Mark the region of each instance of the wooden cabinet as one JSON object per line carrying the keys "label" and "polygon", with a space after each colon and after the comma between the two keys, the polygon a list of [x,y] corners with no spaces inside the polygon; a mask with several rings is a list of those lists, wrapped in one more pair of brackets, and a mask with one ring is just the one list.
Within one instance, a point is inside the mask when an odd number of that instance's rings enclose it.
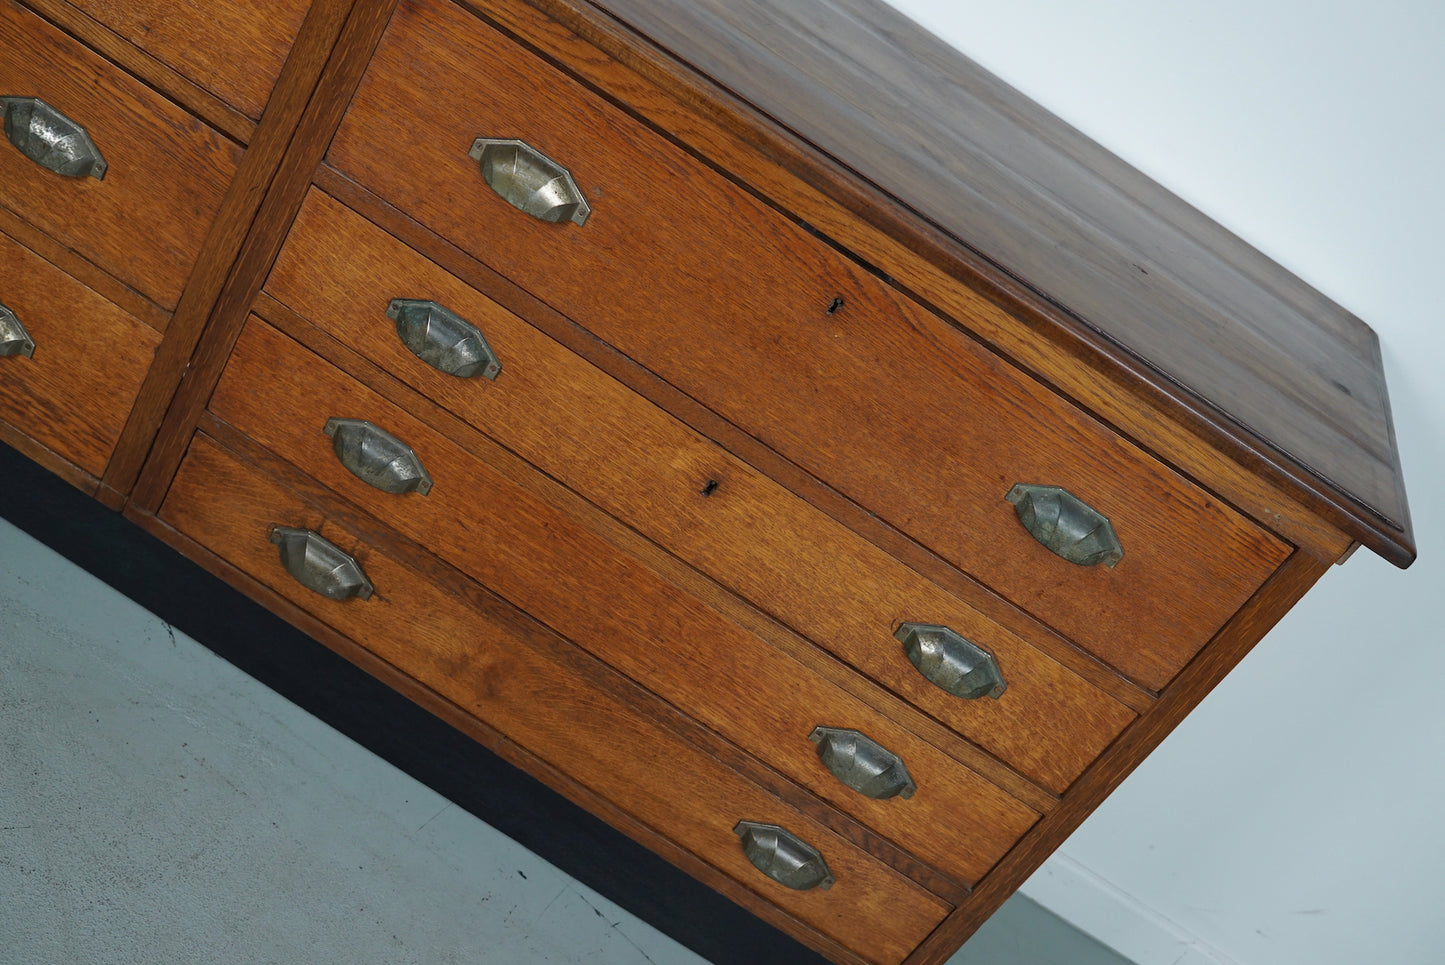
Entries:
{"label": "wooden cabinet", "polygon": [[[550,0],[319,0],[263,22],[239,5],[207,23],[188,2],[131,5],[39,2],[6,15],[64,55],[37,61],[17,95],[57,97],[99,71],[130,97],[135,123],[94,128],[99,146],[127,160],[152,152],[151,188],[62,182],[11,152],[3,166],[6,276],[25,276],[0,301],[48,326],[47,291],[110,334],[53,342],[75,366],[0,358],[0,414],[13,441],[285,617],[779,928],[839,962],[941,962],[972,932],[1336,560],[1361,543],[1404,566],[1414,552],[1372,332],[890,11],[861,0],[793,4]],[[184,44],[219,25],[239,53]]]}
{"label": "wooden cabinet", "polygon": [[0,380],[0,408],[4,421],[33,442],[95,477],[101,476],[118,440],[162,334],[7,235],[0,233],[0,278],[4,278],[3,306],[23,329],[30,343],[24,351],[5,358],[4,378]]}

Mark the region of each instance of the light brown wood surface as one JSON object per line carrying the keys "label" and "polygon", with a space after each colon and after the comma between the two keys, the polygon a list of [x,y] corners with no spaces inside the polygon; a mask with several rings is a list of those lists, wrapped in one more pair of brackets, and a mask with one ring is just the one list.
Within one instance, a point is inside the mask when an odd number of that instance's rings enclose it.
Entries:
{"label": "light brown wood surface", "polygon": [[[266,203],[274,180],[298,166],[310,167],[304,158],[286,154],[307,116],[305,109],[316,90],[352,8],[353,0],[314,0],[280,77],[281,92],[270,102],[264,122],[258,126],[218,212],[214,229],[207,235],[161,347],[144,384],[102,487],[102,495],[114,495],[116,506],[124,499],[142,497],[141,505],[153,510],[157,502],[145,500],[146,488],[137,484],[148,457],[158,448],[158,457],[151,462],[152,478],[162,487],[175,470],[197,410],[186,403],[188,389],[201,396],[210,386],[196,384],[206,368],[193,372],[193,359],[202,345],[201,338],[215,313],[225,317],[227,294],[246,287],[258,274],[240,255],[268,236]],[[224,326],[208,344],[214,352],[224,339]],[[162,430],[171,408],[176,409],[168,431]]]}
{"label": "light brown wood surface", "polygon": [[[331,163],[512,278],[626,353],[1144,684],[1161,688],[1284,557],[1285,547],[799,229],[461,11],[409,1],[398,12],[329,154]],[[464,150],[477,134],[520,137],[571,167],[597,210],[585,227],[539,223],[504,204],[482,181]],[[1016,482],[1061,484],[1114,521],[1125,547],[1125,561],[1113,570],[1077,567],[1054,558],[1023,532],[1004,496]],[[423,67],[422,52],[470,67],[465,85]]]}
{"label": "light brown wood surface", "polygon": [[0,6],[0,53],[6,65],[5,95],[39,97],[85,128],[108,164],[104,180],[65,178],[36,165],[8,143],[0,144],[0,202],[167,310],[173,310],[242,155],[239,147],[10,0]]}
{"label": "light brown wood surface", "polygon": [[1361,520],[1375,515],[1376,543],[1399,563],[1413,550],[1377,341],[1368,326],[1154,182],[878,0],[596,0],[594,5],[618,16],[861,175],[952,236],[952,247],[969,247],[1105,336],[1112,354],[1131,354],[1193,394],[1192,408],[1251,446],[1293,463],[1295,478],[1321,477]]}
{"label": "light brown wood surface", "polygon": [[[304,320],[264,293],[257,301],[258,317],[275,320],[288,336],[430,426],[492,470],[569,517],[663,579],[810,670],[814,675],[841,689],[961,763],[1036,812],[1045,813],[1058,806],[1059,797],[1043,789],[911,704],[904,702],[747,601],[739,597],[525,461]],[[290,486],[320,485],[207,411],[201,418],[201,426],[233,450],[266,454],[292,471]],[[938,895],[951,894],[946,890],[930,885]],[[1116,672],[1111,679],[1122,683]]]}
{"label": "light brown wood surface", "polygon": [[[313,190],[267,283],[268,293],[568,486],[655,540],[1054,792],[1061,792],[1135,715],[1030,646],[600,371],[331,199]],[[384,312],[391,295],[438,300],[479,325],[504,364],[496,381],[455,379],[432,369],[405,349]],[[892,631],[905,621],[947,624],[993,653],[1003,665],[1010,687],[1001,700],[960,701],[926,682],[907,661]]]}
{"label": "light brown wood surface", "polygon": [[[243,333],[209,406],[211,412],[567,637],[920,858],[964,882],[976,881],[1037,818],[1037,814],[852,696],[824,681],[622,552],[556,508],[479,463],[458,447],[266,325],[252,321]],[[399,497],[375,490],[342,468],[322,427],[331,415],[369,420],[411,445],[435,481],[430,494]],[[873,801],[843,786],[823,767],[808,736],[817,725],[858,728],[902,756],[925,792],[907,801]]]}
{"label": "light brown wood surface", "polygon": [[270,0],[264,4],[239,0],[70,0],[74,5],[105,26],[244,113],[250,119],[258,121],[309,6],[309,0]]}
{"label": "light brown wood surface", "polygon": [[[265,479],[253,475],[203,437],[198,437],[159,516],[292,602],[313,613],[546,760],[552,760],[737,880],[874,961],[898,962],[944,918],[948,906],[827,831],[635,715],[618,700],[501,627],[391,561],[383,549],[360,544],[354,536]],[[372,600],[330,601],[300,586],[284,571],[267,536],[273,524],[309,526],[357,557],[378,590]],[[747,862],[731,829],[741,818],[782,824],[821,850],[839,882],[830,889],[795,893],[767,881]]]}
{"label": "light brown wood surface", "polygon": [[36,344],[33,357],[15,356],[0,358],[0,419],[96,478],[103,475],[161,337],[159,333],[4,234],[0,234],[0,302],[14,312]]}
{"label": "light brown wood surface", "polygon": [[0,231],[21,245],[158,332],[165,333],[172,316],[155,304],[45,233],[7,209],[0,207]]}
{"label": "light brown wood surface", "polygon": [[1323,559],[1336,560],[1354,540],[1342,528],[1394,559],[1402,548],[1398,533],[1357,508],[1323,481],[1240,434],[1237,427],[1171,381],[1011,275],[901,205],[767,115],[677,60],[661,55],[634,32],[594,6],[562,0],[537,0],[530,4],[468,0],[508,32],[597,89],[605,91],[729,177],[745,185],[789,216],[815,229],[948,318],[1191,478],[1208,481],[1208,488],[1285,539]]}
{"label": "light brown wood surface", "polygon": [[237,206],[238,211],[221,226],[232,235],[226,239],[227,270],[207,277],[205,290],[197,292],[205,313],[197,321],[207,325],[208,338],[195,343],[177,360],[186,376],[154,417],[144,454],[118,482],[144,512],[156,510],[180,462],[191,433],[270,266],[303,199],[309,182],[397,0],[313,0],[306,22],[283,71],[280,86],[248,157],[265,153]]}
{"label": "light brown wood surface", "polygon": [[206,123],[240,144],[249,145],[257,127],[255,121],[152,54],[134,45],[127,39],[66,0],[24,0],[26,6],[74,38],[167,98],[185,107]]}

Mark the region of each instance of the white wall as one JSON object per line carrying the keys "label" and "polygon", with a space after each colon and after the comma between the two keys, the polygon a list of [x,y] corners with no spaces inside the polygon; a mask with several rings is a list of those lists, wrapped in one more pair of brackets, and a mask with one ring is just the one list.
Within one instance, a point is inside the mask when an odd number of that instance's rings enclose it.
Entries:
{"label": "white wall", "polygon": [[1445,337],[1439,302],[1445,262],[1445,5],[1435,0],[1222,0],[1161,3],[1156,0],[890,0],[894,5],[1226,225],[1370,323],[1381,337],[1421,559],[1403,573],[1363,551],[1330,575],[1030,882],[1024,891],[1141,963],[1209,962],[1409,965],[1445,961],[1445,840],[1435,816],[1445,784],[1445,636],[1439,615],[1445,591],[1445,525],[1438,501],[1445,486]]}

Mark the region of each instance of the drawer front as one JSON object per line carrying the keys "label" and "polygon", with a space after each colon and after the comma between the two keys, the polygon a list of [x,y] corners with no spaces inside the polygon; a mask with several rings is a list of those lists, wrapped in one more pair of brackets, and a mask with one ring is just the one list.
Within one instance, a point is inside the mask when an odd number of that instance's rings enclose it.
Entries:
{"label": "drawer front", "polygon": [[0,419],[96,478],[102,477],[161,338],[159,333],[6,235],[0,233],[0,304],[11,313],[34,344],[32,355],[0,356]]}
{"label": "drawer front", "polygon": [[71,0],[71,4],[255,121],[259,119],[308,8],[310,0],[270,0],[263,4],[224,0]]}
{"label": "drawer front", "polygon": [[[292,603],[355,640],[368,650],[768,901],[876,962],[898,962],[942,920],[949,906],[804,815],[784,805],[661,726],[643,718],[565,659],[566,646],[540,629],[522,629],[498,615],[438,589],[378,548],[365,546],[345,525],[261,476],[201,435],[197,437],[162,507],[161,518]],[[318,529],[357,558],[378,592],[369,600],[331,601],[300,586],[283,568],[267,534],[277,524]],[[763,878],[746,860],[732,829],[740,819],[783,825],[820,851],[838,881],[828,890],[792,891]]]}
{"label": "drawer front", "polygon": [[[966,883],[978,880],[1036,820],[1038,814],[938,750],[699,602],[576,521],[255,318],[243,332],[209,407],[214,414],[639,683],[933,866]],[[433,480],[429,494],[392,495],[366,484],[341,465],[323,428],[331,416],[369,420],[411,447]],[[874,800],[846,787],[826,770],[810,737],[817,726],[857,729],[902,757],[922,790],[910,799]]]}
{"label": "drawer front", "polygon": [[[467,13],[441,0],[403,1],[329,153],[330,163],[791,459],[1148,687],[1162,687],[1288,554],[1279,542],[790,221]],[[476,137],[519,138],[569,169],[593,208],[585,225],[545,223],[510,206],[488,187],[467,151]],[[1060,485],[1113,521],[1126,553],[1116,568],[1075,566],[1051,554],[1025,532],[1006,496],[1016,483]]]}
{"label": "drawer front", "polygon": [[83,128],[106,162],[103,179],[66,177],[45,169],[8,143],[0,144],[0,202],[167,310],[173,310],[240,158],[241,150],[190,115],[10,0],[0,0],[0,55],[5,62],[2,96],[40,99]]}
{"label": "drawer front", "polygon": [[[1135,716],[1129,709],[662,411],[326,195],[312,191],[267,282],[267,293],[574,490],[951,727],[1039,784],[1061,793]],[[477,324],[502,362],[496,380],[453,378],[424,363],[404,347],[384,310],[394,296],[435,300]],[[961,700],[926,682],[911,665],[892,631],[904,621],[948,625],[994,654],[1009,684],[1000,700]]]}

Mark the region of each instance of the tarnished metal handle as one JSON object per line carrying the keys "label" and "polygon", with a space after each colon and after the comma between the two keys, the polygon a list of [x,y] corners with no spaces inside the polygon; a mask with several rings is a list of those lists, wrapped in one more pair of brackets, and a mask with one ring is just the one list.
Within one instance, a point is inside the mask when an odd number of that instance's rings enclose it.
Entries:
{"label": "tarnished metal handle", "polygon": [[907,798],[914,796],[916,786],[901,758],[857,730],[819,726],[810,734],[810,739],[819,745],[819,755],[830,772],[848,787],[868,797],[881,800],[897,796]]}
{"label": "tarnished metal handle", "polygon": [[314,531],[277,525],[271,528],[269,540],[280,547],[280,560],[290,575],[308,589],[334,600],[345,600],[357,597],[365,600],[371,596],[374,588],[357,562],[350,556]]}
{"label": "tarnished metal handle", "polygon": [[393,299],[388,306],[386,314],[395,321],[399,338],[412,353],[435,368],[447,374],[463,378],[478,376],[494,381],[501,370],[501,362],[479,329],[435,301],[408,299]]}
{"label": "tarnished metal handle", "polygon": [[909,660],[926,679],[952,695],[965,699],[988,697],[996,699],[1006,690],[1007,684],[995,659],[991,654],[946,626],[918,623],[903,623],[894,634],[902,642]]}
{"label": "tarnished metal handle", "polygon": [[1069,492],[1057,486],[1016,484],[1005,497],[1015,507],[1017,515],[1024,527],[1038,542],[1063,559],[1084,566],[1100,564],[1113,568],[1123,557],[1123,549],[1109,520]]}
{"label": "tarnished metal handle", "polygon": [[368,421],[333,417],[328,420],[323,430],[333,441],[334,452],[343,466],[364,482],[386,493],[400,494],[414,491],[425,496],[432,488],[432,480],[413,450],[400,440]]}
{"label": "tarnished metal handle", "polygon": [[734,832],[741,837],[744,851],[750,862],[771,879],[793,890],[828,889],[836,881],[820,852],[780,826],[744,820],[735,825]]}
{"label": "tarnished metal handle", "polygon": [[77,178],[88,176],[102,180],[108,165],[84,128],[42,100],[32,97],[0,96],[0,106],[3,110],[6,136],[14,146],[34,162],[57,174]]}
{"label": "tarnished metal handle", "polygon": [[20,320],[12,310],[0,303],[0,357],[21,355],[27,357],[32,357],[36,344],[24,327]]}
{"label": "tarnished metal handle", "polygon": [[498,195],[518,209],[541,220],[554,223],[570,220],[579,226],[584,225],[591,209],[569,171],[523,141],[510,139],[476,138],[468,155],[479,163],[484,180]]}

